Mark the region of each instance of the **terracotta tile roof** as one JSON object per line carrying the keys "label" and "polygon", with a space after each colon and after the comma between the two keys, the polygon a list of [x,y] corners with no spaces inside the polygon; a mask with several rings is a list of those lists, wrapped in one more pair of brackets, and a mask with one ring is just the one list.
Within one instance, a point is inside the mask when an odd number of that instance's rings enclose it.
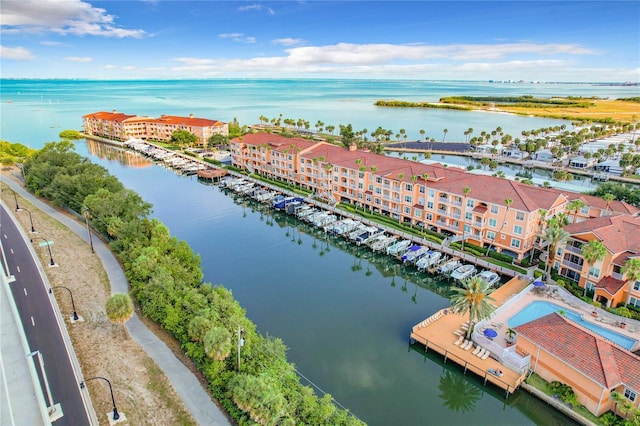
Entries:
{"label": "terracotta tile roof", "polygon": [[207,127],[220,126],[224,124],[218,121],[203,118],[199,118],[191,116],[186,117],[180,116],[175,116],[163,115],[159,118],[150,120],[154,122],[166,124],[182,125],[196,127]]}
{"label": "terracotta tile roof", "polygon": [[596,288],[602,289],[608,293],[613,296],[619,292],[625,285],[625,281],[619,280],[610,276],[606,276],[596,284]]}
{"label": "terracotta tile roof", "polygon": [[569,225],[563,228],[573,236],[578,237],[581,235],[592,234],[603,243],[612,254],[616,255],[628,251],[636,253],[640,252],[640,217],[635,217],[624,215],[618,215],[614,216],[607,216],[595,218]]}
{"label": "terracotta tile roof", "polygon": [[579,371],[592,379],[608,390],[623,384],[636,392],[640,392],[640,357],[626,350],[575,324],[557,313],[553,313],[516,327],[515,330],[522,336],[540,347],[575,370]]}
{"label": "terracotta tile roof", "polygon": [[259,146],[268,145],[273,150],[280,152],[290,149],[291,145],[295,145],[302,152],[316,144],[318,142],[314,142],[300,138],[290,138],[279,135],[261,132],[257,133],[248,134],[232,139],[231,142],[241,142],[247,145]]}
{"label": "terracotta tile roof", "polygon": [[637,253],[627,251],[620,254],[612,260],[613,263],[617,265],[624,265],[626,261],[630,258],[637,257]]}
{"label": "terracotta tile roof", "polygon": [[113,112],[106,112],[102,111],[83,116],[83,118],[92,118],[98,120],[114,121],[118,122],[122,122],[127,119],[137,116],[133,115],[128,115],[123,113]]}
{"label": "terracotta tile roof", "polygon": [[[572,201],[576,199],[579,199],[589,206],[597,208],[601,210],[607,210],[607,202],[601,198],[596,196],[576,193],[568,192],[566,194],[568,201]],[[640,212],[640,208],[634,206],[622,201],[614,200],[609,203],[608,209],[613,212],[634,215]]]}

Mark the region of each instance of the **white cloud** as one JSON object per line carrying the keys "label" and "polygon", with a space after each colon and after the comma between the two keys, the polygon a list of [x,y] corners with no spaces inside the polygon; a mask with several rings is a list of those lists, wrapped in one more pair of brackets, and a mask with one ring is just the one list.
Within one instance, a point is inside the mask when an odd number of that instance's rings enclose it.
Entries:
{"label": "white cloud", "polygon": [[238,7],[237,10],[241,12],[250,11],[263,11],[270,15],[275,15],[275,11],[271,8],[270,7],[258,4],[250,4],[252,5],[242,6]]}
{"label": "white cloud", "polygon": [[90,57],[83,57],[69,56],[64,58],[65,60],[73,62],[78,62],[83,63],[90,62],[94,59]]}
{"label": "white cloud", "polygon": [[276,39],[272,40],[272,43],[284,46],[292,46],[301,44],[305,43],[303,39],[295,38],[279,38],[281,39]]}
{"label": "white cloud", "polygon": [[255,37],[247,36],[245,34],[241,33],[223,33],[218,35],[221,38],[226,39],[230,39],[234,41],[243,43],[252,44],[256,42],[256,41]]}
{"label": "white cloud", "polygon": [[17,60],[29,60],[34,58],[34,55],[28,50],[22,47],[8,47],[0,45],[0,58],[4,59]]}
{"label": "white cloud", "polygon": [[136,29],[131,30],[115,27],[115,16],[109,15],[105,9],[94,7],[90,4],[81,0],[22,0],[20,1],[5,1],[0,12],[0,19],[4,31],[12,33],[21,32],[45,32],[49,31],[61,34],[84,35],[90,35],[119,38],[132,37],[139,38],[146,34],[144,30]]}
{"label": "white cloud", "polygon": [[41,45],[52,47],[62,46],[63,44],[62,42],[45,40],[40,42]]}

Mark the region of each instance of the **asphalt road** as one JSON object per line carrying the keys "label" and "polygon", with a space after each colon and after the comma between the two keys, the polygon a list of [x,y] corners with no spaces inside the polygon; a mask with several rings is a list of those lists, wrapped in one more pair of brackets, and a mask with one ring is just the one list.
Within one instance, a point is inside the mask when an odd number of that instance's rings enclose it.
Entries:
{"label": "asphalt road", "polygon": [[[58,322],[50,300],[51,296],[38,268],[38,264],[31,254],[28,244],[4,208],[0,205],[0,230],[9,269],[16,279],[10,286],[17,307],[30,349],[41,353],[53,403],[60,404],[64,415],[54,422],[55,426],[70,425],[90,425],[90,418],[82,398],[77,378]],[[36,368],[40,376],[39,361],[34,357]],[[47,393],[40,377],[44,395],[47,402]]]}

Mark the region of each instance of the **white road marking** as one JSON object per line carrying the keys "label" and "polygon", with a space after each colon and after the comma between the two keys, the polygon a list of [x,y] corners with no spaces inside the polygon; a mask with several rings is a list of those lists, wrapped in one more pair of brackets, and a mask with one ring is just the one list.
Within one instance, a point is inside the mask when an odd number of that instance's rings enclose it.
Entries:
{"label": "white road marking", "polygon": [[17,272],[21,272],[20,267],[18,266],[16,267],[17,271]]}
{"label": "white road marking", "polygon": [[13,255],[14,253],[14,252],[12,248],[11,247],[10,251]]}
{"label": "white road marking", "polygon": [[6,234],[3,234],[4,238],[7,239],[7,238]]}
{"label": "white road marking", "polygon": [[25,288],[23,288],[25,296],[28,296],[27,289]]}
{"label": "white road marking", "polygon": [[31,318],[32,326],[36,327],[35,326],[35,321],[32,315]]}

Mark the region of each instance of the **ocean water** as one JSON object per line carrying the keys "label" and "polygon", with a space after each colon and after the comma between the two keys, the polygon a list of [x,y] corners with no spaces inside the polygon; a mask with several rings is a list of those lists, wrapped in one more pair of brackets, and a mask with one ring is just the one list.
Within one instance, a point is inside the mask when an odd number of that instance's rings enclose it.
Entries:
{"label": "ocean water", "polygon": [[[76,149],[107,169],[154,206],[153,215],[165,223],[175,236],[186,241],[201,257],[206,282],[226,285],[262,333],[281,337],[289,348],[288,356],[302,374],[370,425],[478,424],[505,425],[551,424],[568,425],[572,422],[522,390],[506,399],[498,389],[482,385],[482,380],[416,346],[408,346],[410,327],[448,304],[446,284],[382,256],[373,256],[368,250],[355,248],[338,240],[329,240],[291,219],[229,195],[157,165],[134,168],[121,151],[109,146],[78,140]],[[447,127],[447,141],[463,140],[463,132],[470,126],[478,133],[500,127],[515,135],[523,130],[558,124],[558,121],[497,114],[436,110],[404,110],[373,107],[376,99],[435,100],[450,94],[621,97],[635,96],[629,88],[585,85],[511,85],[463,82],[300,80],[106,81],[3,80],[0,89],[0,138],[40,148],[45,142],[58,140],[60,130],[81,127],[81,116],[95,111],[116,109],[129,114],[158,116],[162,114],[194,115],[226,121],[236,118],[243,124],[257,123],[260,116],[308,119],[312,127],[318,119],[329,125],[352,124],[355,129],[406,129],[409,138],[417,139],[421,128],[438,139]]]}
{"label": "ocean water", "polygon": [[441,141],[447,128],[446,141],[464,141],[464,131],[471,127],[476,135],[483,131],[490,131],[499,126],[507,133],[517,136],[523,131],[560,124],[564,121],[481,112],[467,112],[431,109],[407,109],[374,107],[374,102],[379,99],[411,101],[436,101],[444,96],[463,95],[478,96],[483,95],[510,96],[529,95],[546,97],[553,96],[597,96],[607,98],[638,96],[638,87],[608,86],[588,84],[511,84],[457,81],[322,80],[205,80],[101,81],[69,80],[0,80],[0,138],[21,143],[38,148],[48,141],[56,140],[60,130],[81,128],[83,115],[94,112],[116,110],[128,114],[158,116],[162,114],[183,115],[195,114],[196,116],[228,122],[236,118],[242,125],[259,123],[259,116],[301,119],[309,122],[312,130],[318,121],[339,128],[340,124],[352,124],[354,130],[367,129],[369,133],[379,127],[390,130],[394,135],[404,128],[409,140],[419,139],[421,128],[427,135]]}

